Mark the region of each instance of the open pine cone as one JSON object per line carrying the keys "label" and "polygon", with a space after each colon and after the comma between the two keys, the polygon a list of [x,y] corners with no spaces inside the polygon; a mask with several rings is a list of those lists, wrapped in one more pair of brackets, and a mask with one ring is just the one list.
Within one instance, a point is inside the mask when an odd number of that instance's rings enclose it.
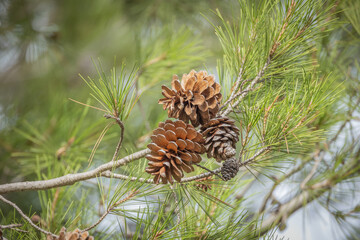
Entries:
{"label": "open pine cone", "polygon": [[205,147],[207,154],[209,158],[213,157],[219,162],[227,159],[233,157],[236,153],[236,144],[239,140],[239,129],[235,125],[235,121],[230,119],[227,117],[222,117],[218,118],[211,119],[208,123],[201,127],[201,132],[205,139]]}
{"label": "open pine cone", "polygon": [[165,86],[162,86],[162,93],[165,98],[159,99],[159,104],[163,104],[163,110],[168,109],[168,116],[172,118],[177,118],[187,123],[191,121],[192,125],[196,127],[200,124],[202,125],[208,122],[211,118],[215,117],[219,109],[219,106],[222,96],[220,92],[220,85],[217,83],[212,75],[208,75],[206,71],[198,71],[193,70],[188,74],[184,74],[180,82],[177,75],[174,75],[172,81],[172,90]]}
{"label": "open pine cone", "polygon": [[192,163],[198,163],[202,160],[199,154],[203,154],[205,150],[203,145],[204,141],[203,136],[198,132],[197,132],[193,126],[180,120],[176,121],[166,120],[165,123],[160,123],[158,128],[153,131],[153,135],[151,137],[152,143],[148,144],[148,147],[152,152],[145,157],[149,160],[149,167],[146,168],[146,172],[155,176],[154,179],[154,183],[158,184],[160,180],[165,184],[168,182],[173,183],[173,178],[180,183],[182,177],[184,176],[183,171],[188,173],[194,171]]}
{"label": "open pine cone", "polygon": [[82,232],[78,229],[73,230],[75,231],[70,232],[66,232],[66,228],[64,227],[62,227],[60,231],[59,237],[53,237],[50,235],[47,236],[47,240],[94,240],[94,237],[90,236],[88,232],[87,231],[83,232]]}

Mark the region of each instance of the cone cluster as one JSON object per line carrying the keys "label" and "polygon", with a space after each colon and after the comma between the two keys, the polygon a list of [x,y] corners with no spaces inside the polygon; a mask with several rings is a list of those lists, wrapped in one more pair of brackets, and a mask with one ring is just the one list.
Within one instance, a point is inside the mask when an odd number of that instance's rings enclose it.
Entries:
{"label": "cone cluster", "polygon": [[201,127],[201,132],[205,139],[205,147],[207,154],[208,158],[214,157],[218,162],[223,161],[234,156],[236,153],[236,144],[239,139],[239,129],[235,125],[235,121],[230,119],[227,117],[222,117],[218,118],[215,118],[211,120],[206,124]]}
{"label": "cone cluster", "polygon": [[47,240],[94,240],[94,237],[90,236],[88,232],[87,231],[83,232],[82,232],[78,229],[73,230],[75,231],[70,232],[66,232],[66,228],[64,227],[62,227],[60,231],[59,237],[54,237],[50,235],[47,236]]}
{"label": "cone cluster", "polygon": [[220,85],[217,83],[212,75],[208,75],[206,71],[201,71],[197,72],[193,70],[188,74],[184,74],[180,82],[178,76],[174,74],[172,81],[172,90],[165,86],[162,86],[162,94],[165,97],[159,100],[159,104],[163,104],[163,110],[168,109],[168,117],[179,119],[187,123],[190,121],[194,127],[207,123],[211,118],[215,117],[219,109],[219,106],[222,96],[220,92]]}
{"label": "cone cluster", "polygon": [[[168,117],[178,119],[177,121],[168,120],[155,129],[151,137],[152,141],[147,147],[152,151],[146,157],[149,161],[146,170],[147,173],[154,175],[154,183],[173,183],[174,179],[180,183],[185,171],[188,173],[194,171],[193,164],[199,163],[201,160],[200,154],[207,153],[208,158],[215,158],[218,162],[225,161],[221,172],[227,180],[236,175],[238,168],[236,168],[237,161],[234,157],[236,153],[236,144],[239,139],[239,129],[235,126],[235,122],[227,117],[217,117],[222,96],[220,92],[220,85],[216,83],[214,77],[205,71],[201,71],[197,72],[193,70],[188,74],[183,74],[181,82],[176,74],[173,76],[171,89],[162,85],[162,93],[164,97],[158,103],[163,105],[163,109],[168,111]],[[205,191],[211,188],[201,183],[197,187]],[[196,131],[195,127],[201,125],[200,132]],[[232,173],[230,168],[234,168]]]}
{"label": "cone cluster", "polygon": [[180,120],[177,121],[167,120],[164,122],[160,123],[158,128],[153,131],[153,135],[151,137],[152,143],[148,144],[148,147],[152,152],[145,157],[149,160],[148,165],[150,166],[146,168],[146,172],[154,175],[154,183],[158,184],[160,181],[165,184],[169,182],[172,184],[174,179],[179,182],[184,175],[184,171],[188,173],[194,171],[192,164],[195,163],[199,163],[201,160],[200,154],[204,153],[204,145],[203,147],[204,140],[201,133],[197,132],[193,126]]}

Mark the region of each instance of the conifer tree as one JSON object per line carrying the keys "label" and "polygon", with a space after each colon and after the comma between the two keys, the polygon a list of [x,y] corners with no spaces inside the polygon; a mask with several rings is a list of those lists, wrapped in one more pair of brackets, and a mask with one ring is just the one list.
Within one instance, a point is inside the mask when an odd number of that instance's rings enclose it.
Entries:
{"label": "conifer tree", "polygon": [[[0,239],[46,239],[51,240],[92,239],[277,239],[288,226],[293,214],[311,208],[323,209],[333,221],[332,225],[337,239],[357,239],[360,234],[358,185],[360,174],[360,132],[357,125],[359,110],[360,2],[355,0],[344,1],[292,0],[233,1],[204,1],[194,2],[146,1],[92,2],[84,9],[84,2],[42,3],[37,6],[19,1],[2,3],[0,42],[3,50],[0,54],[2,86],[0,92]],[[312,212],[304,221],[316,215]]]}

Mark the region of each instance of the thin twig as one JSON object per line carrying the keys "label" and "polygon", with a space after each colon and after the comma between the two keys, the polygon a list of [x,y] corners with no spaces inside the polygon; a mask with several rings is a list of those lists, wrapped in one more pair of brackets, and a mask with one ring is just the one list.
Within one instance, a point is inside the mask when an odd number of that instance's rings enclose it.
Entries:
{"label": "thin twig", "polygon": [[170,187],[171,191],[172,189],[172,193],[174,197],[175,205],[176,203],[175,212],[177,216],[177,220],[176,227],[179,228],[181,221],[180,211],[179,206],[179,202],[173,186],[171,184]]}
{"label": "thin twig", "polygon": [[13,228],[21,227],[23,225],[21,224],[12,224],[8,225],[0,225],[0,229],[4,229]]}
{"label": "thin twig", "polygon": [[268,201],[269,201],[272,196],[274,191],[279,184],[290,177],[291,176],[303,169],[303,168],[312,158],[307,159],[309,160],[304,161],[296,167],[294,168],[286,174],[282,176],[278,179],[276,179],[272,187],[268,193],[265,197],[259,209],[258,214],[262,213],[265,209]]}
{"label": "thin twig", "polygon": [[221,111],[222,109],[232,101],[235,99],[235,96],[234,96],[242,80],[243,71],[243,67],[241,67],[236,81],[235,85],[229,98],[220,108],[219,110]]}
{"label": "thin twig", "polygon": [[39,231],[47,235],[50,235],[57,238],[58,236],[41,228],[34,224],[28,216],[24,214],[20,208],[14,203],[8,200],[1,195],[0,196],[0,200],[16,209],[19,214],[33,227]]}
{"label": "thin twig", "polygon": [[12,228],[12,230],[13,230],[24,233],[29,233],[29,231],[24,230],[17,228]]}
{"label": "thin twig", "polygon": [[354,106],[350,111],[349,109],[348,116],[349,116],[340,127],[337,132],[334,136],[330,141],[330,143],[335,141],[337,139],[341,132],[349,121],[350,121],[353,114],[356,109],[356,108],[360,103],[360,98],[358,98],[358,99]]}
{"label": "thin twig", "polygon": [[193,164],[213,174],[217,176],[223,180],[224,181],[226,181],[222,176],[212,170],[209,169],[199,164],[195,163]]}
{"label": "thin twig", "polygon": [[265,147],[261,149],[257,152],[250,158],[242,162],[240,162],[240,167],[246,165],[247,165],[252,162],[259,156],[265,152],[270,150],[270,149],[269,145],[268,147]]}
{"label": "thin twig", "polygon": [[107,210],[99,219],[97,222],[81,231],[82,232],[88,231],[94,228],[101,223],[106,216],[113,210],[118,206],[123,203],[134,197],[139,191],[134,191],[134,190],[130,192],[128,196],[123,199],[120,200],[115,203],[110,207]]}
{"label": "thin twig", "polygon": [[[305,189],[306,185],[311,178],[315,175],[316,171],[319,166],[320,163],[322,159],[323,158],[318,156],[315,161],[314,165],[310,172],[303,181],[300,186],[302,188],[300,189]],[[319,151],[318,150],[316,155],[319,155]]]}
{"label": "thin twig", "polygon": [[255,179],[257,178],[260,173],[257,172],[254,177],[251,181],[251,182],[247,184],[241,192],[234,197],[239,200],[243,198],[247,192],[251,189],[252,185],[255,183]]}
{"label": "thin twig", "polygon": [[226,116],[227,115],[233,110],[233,106],[237,106],[242,100],[244,98],[248,95],[249,92],[254,90],[254,86],[260,81],[269,65],[271,61],[271,58],[269,57],[263,67],[259,72],[256,77],[252,80],[250,85],[248,85],[246,89],[239,94],[239,93],[234,96],[239,97],[233,105],[230,101],[228,104],[229,104],[226,110],[221,113],[222,116]]}
{"label": "thin twig", "polygon": [[124,136],[124,125],[122,121],[121,122],[120,118],[107,114],[105,114],[104,117],[108,119],[111,118],[115,120],[120,127],[121,129],[121,133],[120,138],[114,153],[112,160],[112,163],[116,159],[119,153],[119,151],[121,147]]}
{"label": "thin twig", "polygon": [[154,179],[149,179],[134,177],[132,177],[125,175],[114,173],[109,170],[108,171],[102,172],[101,175],[103,177],[119,179],[124,180],[136,181],[141,182],[150,183],[154,183],[153,180]]}

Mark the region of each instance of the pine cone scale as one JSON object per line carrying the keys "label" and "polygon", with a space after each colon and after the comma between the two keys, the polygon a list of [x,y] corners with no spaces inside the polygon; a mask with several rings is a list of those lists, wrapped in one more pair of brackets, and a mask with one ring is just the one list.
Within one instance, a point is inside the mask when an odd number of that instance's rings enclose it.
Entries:
{"label": "pine cone scale", "polygon": [[162,94],[167,98],[171,98],[175,96],[176,95],[175,92],[170,89],[164,85],[162,85]]}
{"label": "pine cone scale", "polygon": [[195,116],[191,116],[193,112],[196,112],[194,111],[193,110],[193,106],[192,108],[190,104],[189,104],[185,106],[185,113],[189,116],[190,116],[191,119],[195,118]]}
{"label": "pine cone scale", "polygon": [[186,89],[193,89],[196,82],[195,77],[192,77],[190,78],[185,82],[184,87]]}
{"label": "pine cone scale", "polygon": [[173,90],[177,90],[175,91],[180,92],[182,89],[182,87],[179,80],[178,81],[178,77],[175,75],[177,77],[173,78],[172,85]]}
{"label": "pine cone scale", "polygon": [[199,110],[203,112],[207,112],[209,108],[208,102],[204,101],[201,105],[198,106]]}
{"label": "pine cone scale", "polygon": [[176,143],[178,146],[180,150],[184,150],[185,149],[187,145],[185,141],[182,139],[178,139],[177,138]]}
{"label": "pine cone scale", "polygon": [[176,136],[180,139],[184,140],[186,139],[187,133],[185,129],[181,127],[179,127],[175,129]]}

